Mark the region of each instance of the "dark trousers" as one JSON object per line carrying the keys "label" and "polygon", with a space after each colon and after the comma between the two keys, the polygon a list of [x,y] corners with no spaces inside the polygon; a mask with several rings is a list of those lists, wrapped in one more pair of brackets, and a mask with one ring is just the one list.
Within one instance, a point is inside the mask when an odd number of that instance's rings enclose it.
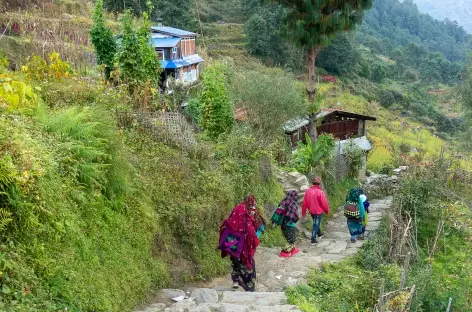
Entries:
{"label": "dark trousers", "polygon": [[312,243],[316,242],[316,240],[317,236],[321,236],[321,222],[323,214],[317,215],[312,214],[313,224],[311,241]]}

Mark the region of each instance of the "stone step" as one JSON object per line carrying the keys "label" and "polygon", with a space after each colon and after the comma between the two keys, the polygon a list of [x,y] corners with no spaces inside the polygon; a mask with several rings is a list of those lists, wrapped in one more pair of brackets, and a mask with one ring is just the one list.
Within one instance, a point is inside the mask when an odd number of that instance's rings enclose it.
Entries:
{"label": "stone step", "polygon": [[245,305],[222,303],[212,304],[201,305],[182,311],[189,312],[210,312],[214,311],[221,312],[276,312],[295,311],[301,312],[296,306],[292,305],[287,305],[265,306],[257,306]]}
{"label": "stone step", "polygon": [[223,292],[222,296],[221,303],[226,303],[239,305],[260,306],[271,306],[284,305],[288,302],[284,292]]}

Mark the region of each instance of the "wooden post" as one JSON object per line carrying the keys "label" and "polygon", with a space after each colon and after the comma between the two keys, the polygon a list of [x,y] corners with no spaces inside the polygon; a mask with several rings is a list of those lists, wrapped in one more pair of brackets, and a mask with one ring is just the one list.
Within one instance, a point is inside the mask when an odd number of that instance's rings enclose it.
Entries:
{"label": "wooden post", "polygon": [[409,251],[404,262],[403,270],[400,283],[400,290],[404,289],[408,272],[410,259],[411,255],[411,254]]}
{"label": "wooden post", "polygon": [[385,289],[385,278],[383,278],[381,279],[380,292],[378,302],[378,312],[382,312],[383,308],[384,302],[383,298]]}

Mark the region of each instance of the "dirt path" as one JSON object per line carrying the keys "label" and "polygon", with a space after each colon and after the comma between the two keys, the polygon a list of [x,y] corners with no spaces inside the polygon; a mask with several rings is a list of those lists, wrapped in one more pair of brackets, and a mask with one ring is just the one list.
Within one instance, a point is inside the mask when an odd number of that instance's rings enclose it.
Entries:
{"label": "dirt path", "polygon": [[[317,267],[323,263],[339,261],[356,254],[365,241],[350,242],[350,238],[345,218],[340,210],[327,223],[323,237],[315,247],[310,247],[310,241],[304,237],[297,247],[301,248],[301,252],[289,258],[285,259],[279,257],[280,249],[259,247],[257,250],[255,259],[257,271],[256,293],[248,293],[241,290],[231,290],[231,277],[216,278],[202,288],[190,289],[183,289],[192,291],[190,297],[168,306],[169,302],[155,303],[144,309],[135,312],[209,312],[213,311],[224,312],[249,312],[254,311],[259,312],[298,311],[296,307],[287,304],[287,300],[283,291],[284,287],[304,283],[306,275],[311,268]],[[383,199],[371,201],[369,221],[367,228],[367,238],[378,228],[384,211],[390,207],[392,200],[391,196]],[[178,292],[169,295],[169,297],[179,294]],[[181,290],[182,295],[187,294]]]}

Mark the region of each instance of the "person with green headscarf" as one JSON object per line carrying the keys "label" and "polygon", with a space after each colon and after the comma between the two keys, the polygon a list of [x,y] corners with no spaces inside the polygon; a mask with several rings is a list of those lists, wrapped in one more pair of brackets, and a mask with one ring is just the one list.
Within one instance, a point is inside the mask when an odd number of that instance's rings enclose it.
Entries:
{"label": "person with green headscarf", "polygon": [[362,201],[361,196],[364,192],[361,188],[352,188],[346,198],[344,205],[344,214],[347,218],[347,223],[351,237],[351,242],[355,244],[357,236],[357,239],[363,239],[362,235],[364,231],[364,220],[366,217],[366,212]]}

